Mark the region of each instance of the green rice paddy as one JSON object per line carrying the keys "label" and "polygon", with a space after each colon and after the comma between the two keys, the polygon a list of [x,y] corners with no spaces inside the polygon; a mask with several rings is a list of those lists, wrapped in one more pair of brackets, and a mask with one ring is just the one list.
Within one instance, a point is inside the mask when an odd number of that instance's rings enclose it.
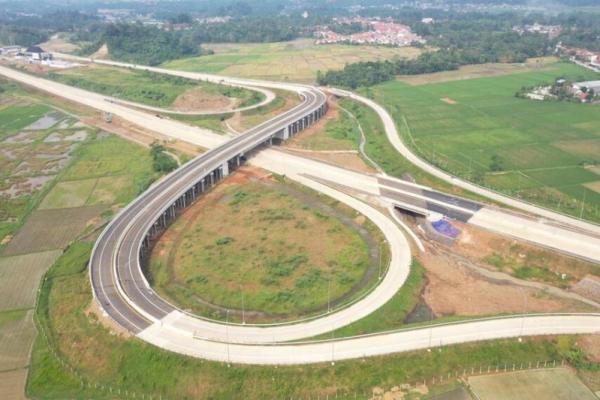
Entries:
{"label": "green rice paddy", "polygon": [[513,94],[522,87],[551,82],[558,77],[582,80],[600,79],[600,75],[569,63],[554,63],[535,71],[492,77],[443,82],[412,86],[398,80],[374,87],[372,93],[376,100],[384,104],[394,117],[403,138],[421,157],[454,174],[513,196],[578,217],[600,222],[600,193],[595,189],[600,179],[597,166],[600,162],[600,106],[567,102],[538,101],[516,98]]}

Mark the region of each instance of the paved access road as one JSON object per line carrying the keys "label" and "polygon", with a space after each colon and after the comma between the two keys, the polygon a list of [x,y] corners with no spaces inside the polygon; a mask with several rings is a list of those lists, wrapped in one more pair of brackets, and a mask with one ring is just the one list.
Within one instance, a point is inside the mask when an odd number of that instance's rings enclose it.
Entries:
{"label": "paved access road", "polygon": [[[124,258],[101,255],[98,265],[108,272],[101,285],[106,291],[106,296],[123,302],[117,307],[102,305],[113,318],[120,312],[125,320],[121,322],[144,340],[167,349],[209,359],[237,362],[275,364],[320,362],[422,348],[446,344],[534,334],[579,333],[598,332],[600,324],[598,315],[529,316],[521,318],[499,318],[486,321],[470,321],[428,329],[417,329],[321,343],[303,344],[265,344],[309,336],[352,321],[353,315],[343,315],[344,310],[315,320],[279,327],[253,327],[216,324],[211,331],[206,324],[214,323],[193,318],[193,325],[189,327],[190,317],[176,310],[172,311],[165,302],[144,291],[145,279],[139,276],[129,261],[137,259],[139,232],[143,231],[143,226],[134,227],[137,221],[129,213],[150,216],[157,213],[153,197],[161,197],[160,203],[170,196],[176,196],[194,174],[203,174],[203,165],[212,168],[225,157],[239,151],[226,145],[206,154],[214,155],[215,159],[203,158],[196,166],[197,158],[151,188],[141,202],[137,200],[121,212],[124,218],[117,218],[107,227],[105,233],[118,232],[132,232],[130,239],[123,241],[123,236],[117,235],[111,238],[130,251],[121,253]],[[355,173],[274,150],[268,149],[258,154],[252,161],[271,170],[289,172],[290,177],[360,209],[377,223],[379,218],[367,205],[318,181],[325,180],[382,198],[380,178]],[[157,125],[140,120],[141,116],[148,119],[146,114],[120,106],[117,110],[123,118],[165,135],[210,148],[225,142],[227,138],[205,132],[201,133],[175,121],[159,120]],[[96,99],[90,103],[93,94],[46,81],[28,75],[19,76],[17,71],[0,69],[0,73],[60,96],[103,110],[118,106]],[[378,296],[369,296],[353,306],[361,316],[369,314],[380,306],[385,296],[393,296],[408,270],[399,263],[399,268],[391,267],[383,282],[392,282],[377,288]],[[409,252],[401,253],[407,241],[397,239],[398,249],[392,248],[393,260],[399,260],[398,254],[409,260]],[[389,239],[402,232],[382,220],[379,224]],[[265,83],[265,87],[282,86],[300,92],[311,92],[304,86]],[[250,140],[264,140],[263,132],[249,132]],[[447,207],[461,207],[466,205],[451,197]],[[428,198],[426,202],[439,201],[445,197],[437,193]],[[516,224],[527,224],[539,225],[538,221],[523,220]],[[393,182],[385,181],[383,186],[397,190]],[[134,296],[137,290],[140,297],[134,302],[128,295]],[[412,188],[402,188],[405,193],[415,193]],[[398,273],[396,283],[388,278]],[[121,261],[125,269],[115,268]],[[196,321],[200,321],[200,330],[196,330]],[[129,273],[132,280],[122,278]],[[123,226],[118,226],[116,221],[122,221]],[[95,253],[101,248],[98,242]],[[282,118],[289,118],[287,112]]]}

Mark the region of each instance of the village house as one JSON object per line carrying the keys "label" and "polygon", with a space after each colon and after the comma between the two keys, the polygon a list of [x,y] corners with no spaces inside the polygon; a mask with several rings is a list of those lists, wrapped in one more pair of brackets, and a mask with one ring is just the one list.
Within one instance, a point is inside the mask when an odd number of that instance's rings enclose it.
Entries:
{"label": "village house", "polygon": [[31,62],[39,62],[43,61],[52,60],[53,57],[51,53],[44,51],[41,47],[37,46],[31,46],[24,51],[20,53],[21,56],[27,59]]}
{"label": "village house", "polygon": [[357,17],[353,18],[339,18],[333,19],[340,24],[347,24],[358,23],[365,27],[369,27],[367,31],[347,35],[334,32],[328,27],[323,27],[314,33],[318,37],[317,44],[347,43],[358,44],[367,44],[397,46],[408,46],[414,43],[425,43],[424,39],[411,31],[410,27],[387,20],[382,20],[375,18],[371,19]]}

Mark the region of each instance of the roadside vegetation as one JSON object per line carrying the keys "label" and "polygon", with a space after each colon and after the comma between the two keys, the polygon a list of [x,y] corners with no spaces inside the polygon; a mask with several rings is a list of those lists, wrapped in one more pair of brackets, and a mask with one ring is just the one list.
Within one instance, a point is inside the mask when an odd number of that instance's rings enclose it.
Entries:
{"label": "roadside vegetation", "polygon": [[497,270],[508,273],[520,279],[547,283],[565,289],[571,287],[590,274],[600,278],[600,270],[596,264],[563,255],[558,255],[550,250],[535,248],[525,244],[505,241],[497,241],[497,247],[480,259],[485,263],[496,268]]}
{"label": "roadside vegetation", "polygon": [[[170,108],[179,106],[193,110],[196,105],[199,111],[204,111],[203,107],[213,107],[213,103],[220,104],[224,107],[244,107],[259,103],[265,96],[261,93],[246,89],[227,86],[170,75],[138,70],[97,65],[93,64],[87,66],[60,71],[54,71],[46,74],[47,78],[72,86],[125,100],[158,107]],[[183,96],[187,94],[189,98],[184,101]]]}
{"label": "roadside vegetation", "polygon": [[356,121],[340,109],[339,115],[334,118],[327,121],[322,131],[315,134],[307,135],[304,131],[301,135],[294,139],[300,147],[307,150],[320,151],[358,150],[358,146],[360,142],[361,136]]}
{"label": "roadside vegetation", "polygon": [[172,156],[167,153],[166,148],[162,145],[156,142],[153,142],[150,149],[150,154],[152,158],[152,163],[154,171],[158,173],[166,173],[170,172],[174,170],[178,167],[178,163]]}
{"label": "roadside vegetation", "polygon": [[[576,337],[526,339],[520,343],[516,340],[446,347],[430,352],[425,351],[348,361],[315,365],[310,368],[299,366],[274,368],[270,367],[231,365],[189,358],[161,350],[135,339],[125,339],[111,333],[99,323],[95,315],[87,313],[91,300],[88,273],[85,266],[93,243],[76,243],[69,247],[49,272],[42,286],[36,317],[45,334],[38,337],[34,349],[27,394],[33,398],[53,399],[78,397],[95,398],[114,398],[115,391],[136,393],[136,398],[145,397],[212,399],[283,397],[334,396],[336,392],[350,394],[345,398],[353,398],[354,393],[370,393],[375,386],[388,387],[408,382],[413,383],[484,365],[502,365],[566,359],[576,361],[579,353]],[[113,387],[113,394],[109,392],[108,387]]]}
{"label": "roadside vegetation", "polygon": [[385,304],[380,308],[371,314],[351,324],[326,334],[318,336],[323,339],[334,337],[348,337],[387,331],[400,328],[409,325],[407,318],[410,312],[414,310],[419,303],[421,294],[424,289],[426,284],[425,271],[423,267],[417,259],[413,259],[409,275],[406,281],[400,290]]}
{"label": "roadside vegetation", "polygon": [[[234,113],[225,113],[227,114],[207,115],[192,115],[170,114],[166,115],[170,118],[175,119],[188,124],[208,129],[216,133],[223,133],[227,132],[227,128],[224,122],[233,117]],[[273,101],[277,101],[276,99]]]}

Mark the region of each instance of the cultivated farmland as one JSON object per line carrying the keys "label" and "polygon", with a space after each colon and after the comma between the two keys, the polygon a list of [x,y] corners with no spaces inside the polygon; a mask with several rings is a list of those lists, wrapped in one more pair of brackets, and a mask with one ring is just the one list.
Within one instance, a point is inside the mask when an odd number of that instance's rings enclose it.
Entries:
{"label": "cultivated farmland", "polygon": [[420,155],[435,164],[455,174],[512,195],[579,217],[600,221],[600,194],[595,189],[600,177],[593,168],[600,160],[600,110],[597,106],[564,102],[543,102],[516,98],[514,94],[519,88],[552,81],[561,76],[577,79],[598,79],[598,75],[572,64],[554,63],[533,71],[492,77],[416,85],[396,81],[376,86],[372,91],[376,99],[384,103],[394,116],[404,141]]}
{"label": "cultivated farmland", "polygon": [[205,55],[196,58],[184,59],[168,62],[165,66],[169,68],[212,73],[218,73],[230,76],[238,76],[268,79],[307,82],[315,82],[317,71],[341,69],[348,63],[389,59],[395,57],[403,57],[412,58],[420,54],[420,50],[412,47],[396,48],[389,47],[336,45],[316,45],[312,39],[300,39],[295,41],[275,43],[239,44],[214,44],[204,46],[214,50],[215,55]]}
{"label": "cultivated farmland", "polygon": [[564,368],[548,369],[514,372],[496,375],[469,377],[468,382],[474,392],[480,400],[501,400],[505,399],[524,400],[534,399],[555,400],[569,400],[573,399],[584,400],[593,400],[598,398],[569,370]]}
{"label": "cultivated farmland", "polygon": [[22,368],[28,365],[29,359],[29,355],[36,332],[33,323],[32,317],[34,310],[23,310],[4,312],[0,312],[0,371]]}
{"label": "cultivated farmland", "polygon": [[55,250],[10,257],[4,257],[0,258],[0,311],[6,310],[30,308],[34,306],[36,291],[41,277],[44,273],[54,262],[61,252],[60,250]]}
{"label": "cultivated farmland", "polygon": [[19,369],[17,370],[8,371],[0,373],[0,398],[6,399],[21,400],[26,399],[23,389],[26,383],[28,373],[27,369]]}

